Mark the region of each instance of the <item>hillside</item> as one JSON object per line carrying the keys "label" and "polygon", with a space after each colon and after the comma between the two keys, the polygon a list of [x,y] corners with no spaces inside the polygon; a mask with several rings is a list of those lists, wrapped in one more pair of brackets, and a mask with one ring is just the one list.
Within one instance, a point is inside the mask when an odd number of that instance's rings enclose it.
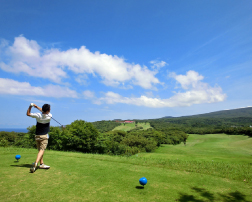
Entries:
{"label": "hillside", "polygon": [[251,129],[252,121],[252,107],[243,108],[230,110],[225,110],[214,112],[209,113],[190,116],[174,117],[165,117],[157,119],[152,119],[148,121],[153,128],[159,131],[168,131],[174,129],[178,129],[183,131],[188,134],[210,134],[217,133],[236,134],[247,135],[252,137],[252,127]]}
{"label": "hillside", "polygon": [[236,109],[224,110],[213,112],[201,114],[191,115],[178,117],[166,116],[161,118],[234,118],[243,117],[252,118],[252,107],[247,107],[245,108],[240,108]]}
{"label": "hillside", "polygon": [[[140,123],[144,121],[150,123],[150,127],[152,127],[157,130],[162,131],[168,131],[172,128],[176,128],[190,134],[194,133],[197,134],[221,133],[234,134],[246,134],[252,137],[252,131],[251,133],[252,128],[248,129],[252,124],[252,107],[246,107],[248,108],[243,108],[219,111],[208,113],[189,116],[176,117],[168,116],[161,118],[155,119],[135,120]],[[106,132],[112,130],[122,130],[126,131],[130,130],[129,125],[123,127],[121,124],[114,121],[101,121],[99,122],[94,122],[95,127],[101,132]],[[246,131],[240,128],[242,127],[246,127]],[[131,128],[136,126],[134,123]]]}
{"label": "hillside", "polygon": [[246,107],[248,108],[243,108],[227,110],[223,110],[209,113],[202,114],[190,116],[188,117],[206,118],[230,118],[247,117],[252,118],[252,107]]}

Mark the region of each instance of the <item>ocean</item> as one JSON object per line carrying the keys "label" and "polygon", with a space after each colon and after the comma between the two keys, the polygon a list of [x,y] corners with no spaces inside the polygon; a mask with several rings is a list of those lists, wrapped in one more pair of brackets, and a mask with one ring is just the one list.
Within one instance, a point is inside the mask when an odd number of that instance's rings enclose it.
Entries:
{"label": "ocean", "polygon": [[29,131],[25,128],[0,128],[0,131],[11,132],[19,132],[26,133]]}

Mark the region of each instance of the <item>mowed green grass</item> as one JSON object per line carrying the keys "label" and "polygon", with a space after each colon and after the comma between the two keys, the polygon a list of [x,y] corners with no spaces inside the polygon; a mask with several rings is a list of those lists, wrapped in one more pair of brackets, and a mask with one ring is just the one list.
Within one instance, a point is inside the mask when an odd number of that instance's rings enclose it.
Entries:
{"label": "mowed green grass", "polygon": [[145,157],[150,157],[170,159],[174,159],[190,161],[208,161],[215,162],[240,163],[252,163],[252,139],[247,136],[236,135],[216,134],[202,135],[198,135],[190,134],[188,138],[186,146],[182,143],[179,145],[163,145],[156,150],[155,153],[143,153],[138,156]]}
{"label": "mowed green grass", "polygon": [[[135,123],[125,123],[125,126],[124,123],[121,124],[121,125],[114,128],[113,131],[117,130],[128,131],[132,130],[132,129],[136,128],[136,127]],[[141,130],[147,130],[149,128],[153,128],[149,125],[151,124],[147,122],[146,124],[144,123],[138,123],[137,126],[138,127],[142,126],[144,128]]]}
{"label": "mowed green grass", "polygon": [[[250,179],[252,170],[251,161],[251,139],[245,136],[209,135],[202,136],[198,135],[190,135],[186,147],[183,144],[174,146],[168,145],[161,146],[155,153],[141,153],[131,157],[126,157],[53,151],[46,151],[44,159],[46,164],[52,167],[48,170],[39,169],[34,173],[29,173],[30,163],[32,163],[36,157],[37,152],[35,149],[5,148],[0,147],[0,201],[94,201],[170,201],[192,202],[215,201],[231,202],[240,201],[252,201],[252,185]],[[143,176],[148,179],[147,185],[142,189],[138,181]],[[227,177],[220,170],[222,167],[229,166],[231,175]],[[19,162],[15,161],[15,154],[20,154],[21,158]],[[216,171],[211,170],[216,166]],[[192,167],[196,169],[189,171]],[[246,168],[244,172],[243,165]],[[243,179],[245,175],[247,179]]]}

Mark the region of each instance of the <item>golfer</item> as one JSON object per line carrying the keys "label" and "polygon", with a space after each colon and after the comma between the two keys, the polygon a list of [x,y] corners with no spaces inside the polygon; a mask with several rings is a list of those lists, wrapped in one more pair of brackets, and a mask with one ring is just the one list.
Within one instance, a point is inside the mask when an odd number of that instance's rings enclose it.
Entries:
{"label": "golfer", "polygon": [[[51,167],[46,165],[45,165],[43,161],[43,155],[48,143],[49,136],[48,133],[50,129],[50,122],[52,115],[50,112],[50,105],[48,104],[44,104],[41,108],[36,105],[32,103],[31,103],[27,111],[27,116],[29,116],[33,118],[36,118],[37,122],[36,127],[36,133],[35,138],[38,151],[38,153],[36,161],[33,163],[31,168],[30,169],[30,170],[33,174],[38,167],[38,162],[40,162],[39,168],[45,169],[49,169]],[[31,113],[31,108],[34,107],[43,113]]]}

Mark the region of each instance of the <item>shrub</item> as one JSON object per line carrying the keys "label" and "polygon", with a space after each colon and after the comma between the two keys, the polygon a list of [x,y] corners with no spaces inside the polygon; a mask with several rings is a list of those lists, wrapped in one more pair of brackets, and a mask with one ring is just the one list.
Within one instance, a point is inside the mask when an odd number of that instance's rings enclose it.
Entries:
{"label": "shrub", "polygon": [[[0,134],[0,146],[4,146],[5,147],[10,146],[14,146],[26,148],[30,148],[33,147],[33,144],[32,144],[28,134],[24,133],[10,132],[1,131]],[[33,140],[34,142],[34,139]]]}
{"label": "shrub", "polygon": [[9,146],[9,144],[8,140],[5,139],[5,137],[2,137],[0,141],[0,146],[5,147]]}
{"label": "shrub", "polygon": [[138,153],[140,151],[144,152],[146,151],[150,152],[157,148],[157,142],[153,139],[148,139],[141,135],[136,135],[130,134],[132,135],[129,135],[122,140],[121,144],[123,144],[133,148],[138,148],[138,151],[135,153]]}
{"label": "shrub", "polygon": [[84,120],[76,120],[66,127],[63,134],[64,136],[64,141],[68,140],[71,144],[64,142],[67,145],[68,149],[77,151],[86,152],[95,152],[95,146],[97,142],[98,135],[98,131],[97,130],[91,123],[83,121]]}

